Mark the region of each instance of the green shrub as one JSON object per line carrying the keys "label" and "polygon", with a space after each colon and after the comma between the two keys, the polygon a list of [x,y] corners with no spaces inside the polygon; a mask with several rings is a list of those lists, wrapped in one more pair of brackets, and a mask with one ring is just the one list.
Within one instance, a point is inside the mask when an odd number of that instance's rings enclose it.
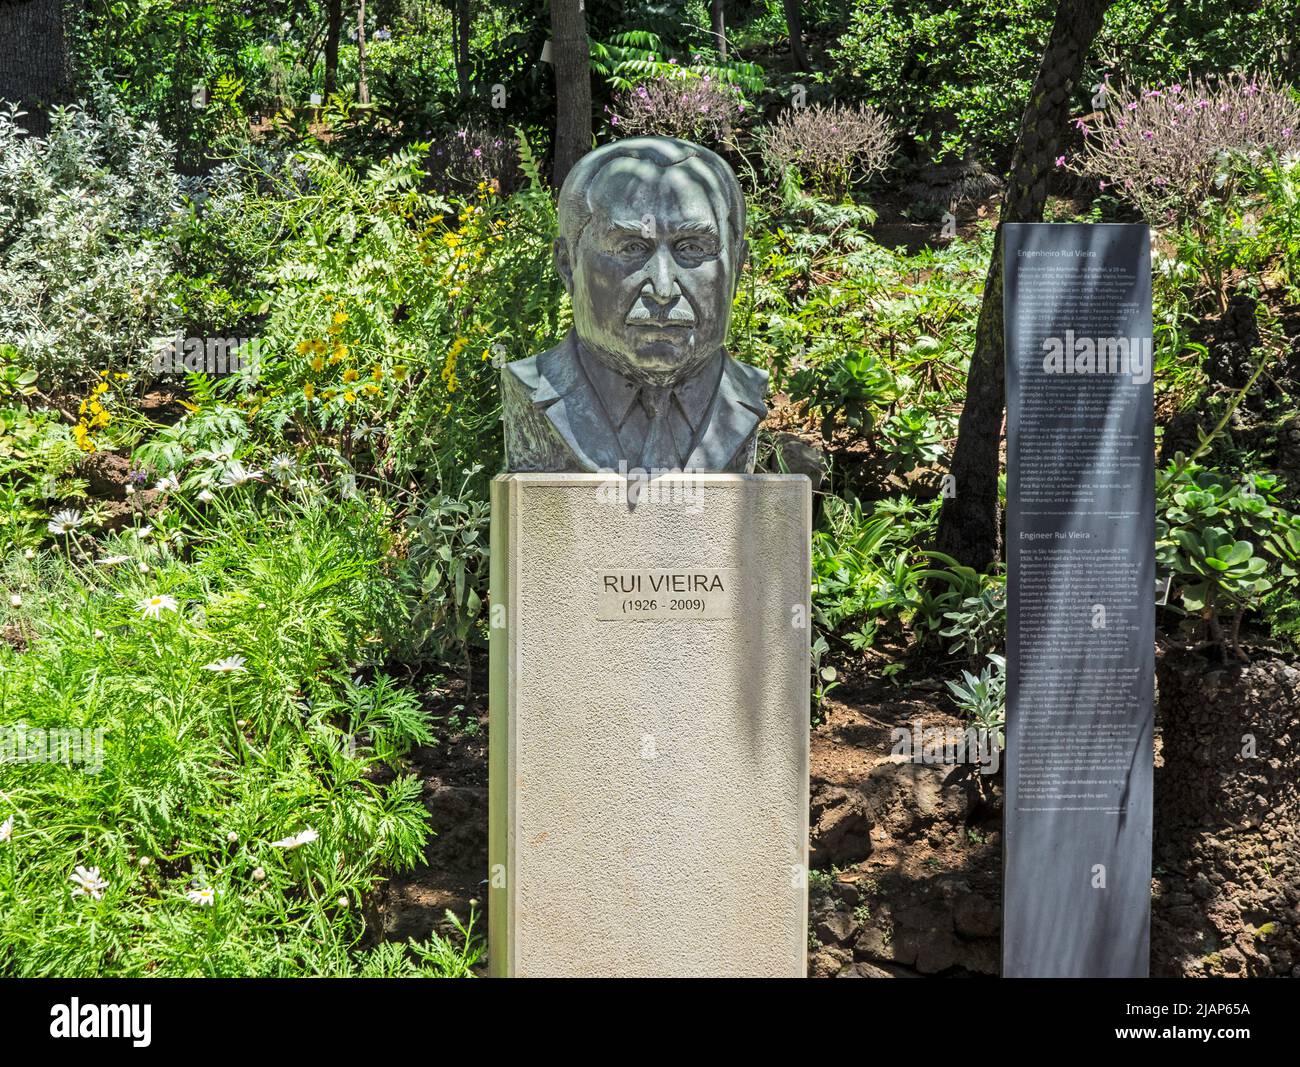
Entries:
{"label": "green shrub", "polygon": [[[1300,518],[1277,503],[1283,487],[1271,474],[1251,474],[1238,480],[1177,456],[1161,473],[1157,480],[1157,563],[1172,579],[1171,601],[1177,600],[1185,612],[1200,623],[1206,643],[1217,648],[1229,647],[1239,656],[1238,635],[1245,612],[1259,609],[1271,591],[1293,600],[1300,589]],[[1224,620],[1231,622],[1225,633]]]}
{"label": "green shrub", "polygon": [[178,322],[168,294],[173,255],[166,234],[179,203],[177,179],[172,168],[172,149],[155,127],[133,123],[107,93],[98,94],[93,112],[74,106],[53,111],[49,136],[34,139],[16,124],[13,110],[0,112],[0,342],[16,347],[18,361],[37,372],[43,390],[62,391],[79,388],[105,367],[136,376],[146,370],[155,336],[172,334]]}
{"label": "green shrub", "polygon": [[418,862],[428,830],[419,781],[404,768],[404,753],[432,740],[426,715],[411,694],[374,670],[375,636],[394,607],[384,515],[363,504],[245,510],[232,499],[216,521],[196,526],[190,563],[153,537],[127,536],[96,544],[78,530],[66,535],[67,562],[52,554],[10,558],[3,576],[13,598],[6,608],[5,632],[26,635],[21,648],[0,644],[0,722],[12,747],[21,723],[25,745],[36,742],[38,730],[102,731],[97,758],[81,760],[0,763],[0,821],[13,819],[0,853],[0,970],[12,975],[210,976],[340,974],[398,969],[397,950],[357,957],[367,897],[386,873]]}

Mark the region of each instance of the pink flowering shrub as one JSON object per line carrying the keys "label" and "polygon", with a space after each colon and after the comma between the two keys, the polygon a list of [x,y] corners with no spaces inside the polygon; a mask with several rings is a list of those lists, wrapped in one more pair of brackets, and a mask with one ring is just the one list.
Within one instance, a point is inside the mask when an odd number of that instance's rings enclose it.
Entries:
{"label": "pink flowering shrub", "polygon": [[616,137],[657,135],[681,138],[708,146],[726,145],[732,142],[732,129],[745,115],[745,102],[739,89],[707,75],[698,77],[685,74],[681,77],[665,77],[653,79],[618,93],[607,109],[611,130]]}
{"label": "pink flowering shrub", "polygon": [[1174,83],[1162,88],[1138,88],[1109,93],[1108,105],[1097,115],[1075,121],[1087,136],[1081,156],[1067,165],[1077,173],[1098,177],[1100,189],[1112,189],[1129,200],[1153,223],[1175,223],[1187,219],[1222,185],[1228,156],[1237,153],[1258,158],[1271,153],[1283,155],[1300,149],[1300,108],[1285,89],[1276,86],[1267,78],[1229,75],[1210,82]]}
{"label": "pink flowering shrub", "polygon": [[865,177],[884,169],[893,151],[894,134],[885,116],[869,106],[849,106],[836,104],[787,109],[775,122],[764,128],[760,138],[764,163],[773,174],[783,174],[792,165],[816,191],[836,195],[842,194],[855,177]]}

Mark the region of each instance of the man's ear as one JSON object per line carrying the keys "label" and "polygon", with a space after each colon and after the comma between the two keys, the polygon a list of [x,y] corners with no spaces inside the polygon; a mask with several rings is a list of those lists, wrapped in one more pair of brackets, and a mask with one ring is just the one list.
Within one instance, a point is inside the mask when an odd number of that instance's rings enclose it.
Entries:
{"label": "man's ear", "polygon": [[563,237],[557,237],[553,244],[553,250],[555,267],[563,282],[567,293],[572,297],[573,287],[573,272],[567,243]]}
{"label": "man's ear", "polygon": [[739,243],[738,251],[733,272],[733,301],[738,290],[743,269],[747,261],[749,248],[747,240],[742,238]]}

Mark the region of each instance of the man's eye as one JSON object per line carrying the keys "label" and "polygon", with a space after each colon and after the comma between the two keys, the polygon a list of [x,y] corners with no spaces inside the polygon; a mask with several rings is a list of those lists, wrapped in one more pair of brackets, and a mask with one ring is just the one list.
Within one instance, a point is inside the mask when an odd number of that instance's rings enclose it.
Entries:
{"label": "man's eye", "polygon": [[632,240],[623,243],[619,246],[618,250],[621,254],[633,256],[639,256],[648,254],[649,250],[649,246],[646,242],[638,240]]}
{"label": "man's eye", "polygon": [[712,254],[713,250],[710,244],[701,240],[691,239],[677,242],[676,248],[679,253],[689,256],[703,256]]}

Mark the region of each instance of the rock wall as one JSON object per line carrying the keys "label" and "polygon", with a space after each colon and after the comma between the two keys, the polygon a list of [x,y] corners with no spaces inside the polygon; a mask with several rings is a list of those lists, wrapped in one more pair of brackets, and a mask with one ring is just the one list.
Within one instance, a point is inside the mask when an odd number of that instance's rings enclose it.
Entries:
{"label": "rock wall", "polygon": [[1152,974],[1164,976],[1300,976],[1300,671],[1292,660],[1267,659],[1248,665],[1210,666],[1198,655],[1169,651],[1158,660],[1159,702],[1157,717],[1159,744],[1155,781]]}

